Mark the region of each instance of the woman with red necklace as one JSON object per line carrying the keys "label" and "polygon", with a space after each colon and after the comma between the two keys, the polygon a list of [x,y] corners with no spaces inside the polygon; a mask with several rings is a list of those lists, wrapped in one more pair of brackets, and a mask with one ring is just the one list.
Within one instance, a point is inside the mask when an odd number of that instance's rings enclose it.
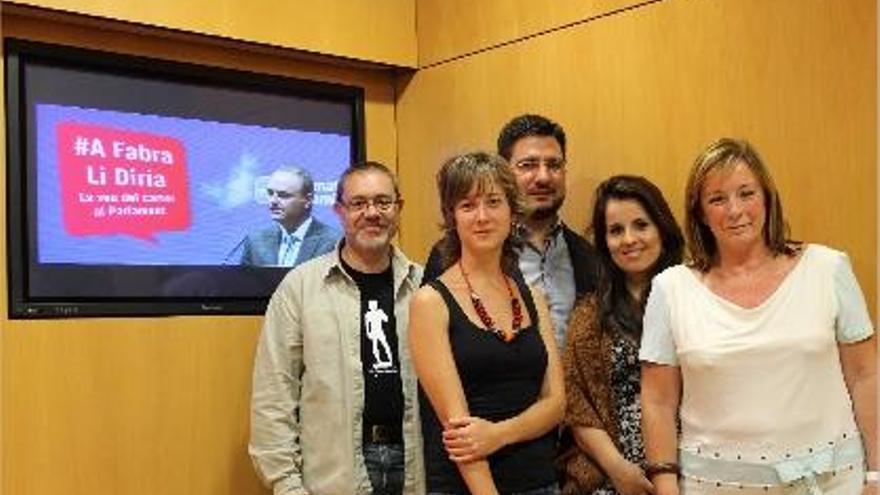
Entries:
{"label": "woman with red necklace", "polygon": [[564,388],[562,371],[544,297],[512,277],[517,263],[516,244],[512,229],[521,208],[514,177],[502,158],[484,153],[471,153],[452,158],[444,164],[437,176],[445,233],[442,245],[445,270],[437,280],[420,289],[411,300],[409,334],[412,360],[419,379],[427,490],[431,494],[483,494],[550,495],[559,494],[554,466],[556,427],[564,414]]}

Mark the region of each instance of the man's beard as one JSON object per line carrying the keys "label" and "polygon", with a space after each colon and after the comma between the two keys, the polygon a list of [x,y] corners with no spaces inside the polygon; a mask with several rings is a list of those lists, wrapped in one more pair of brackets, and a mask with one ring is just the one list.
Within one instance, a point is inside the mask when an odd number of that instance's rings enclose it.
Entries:
{"label": "man's beard", "polygon": [[528,212],[529,219],[539,221],[548,219],[556,216],[564,201],[564,197],[559,197],[552,204],[536,208]]}
{"label": "man's beard", "polygon": [[375,250],[387,249],[397,230],[396,225],[383,225],[385,228],[385,232],[381,235],[377,237],[367,236],[360,233],[356,233],[353,242],[359,249],[370,250],[370,251]]}

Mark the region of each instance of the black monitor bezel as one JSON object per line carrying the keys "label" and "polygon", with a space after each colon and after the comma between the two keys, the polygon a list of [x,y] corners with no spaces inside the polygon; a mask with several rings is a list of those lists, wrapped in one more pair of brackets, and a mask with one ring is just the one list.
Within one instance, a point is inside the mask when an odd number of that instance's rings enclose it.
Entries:
{"label": "black monitor bezel", "polygon": [[[31,172],[28,168],[28,132],[34,123],[29,121],[24,77],[26,64],[32,62],[145,79],[183,83],[215,88],[234,89],[277,95],[349,103],[351,108],[352,135],[351,162],[365,160],[364,89],[360,87],[190,63],[9,38],[4,38],[5,61],[6,185],[8,312],[10,319],[110,316],[213,315],[250,315],[264,313],[268,297],[236,297],[62,298],[42,299],[29,296],[28,285],[31,247],[28,243],[36,241],[35,226],[29,225],[28,214],[36,191],[30,180]],[[278,270],[274,269],[241,268],[255,270]]]}

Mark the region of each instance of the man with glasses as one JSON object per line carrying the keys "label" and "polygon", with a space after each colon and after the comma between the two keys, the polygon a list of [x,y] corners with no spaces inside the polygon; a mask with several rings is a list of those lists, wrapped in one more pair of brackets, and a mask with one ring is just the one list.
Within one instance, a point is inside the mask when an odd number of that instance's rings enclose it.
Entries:
{"label": "man with glasses", "polygon": [[311,214],[313,204],[314,186],[312,178],[308,172],[300,167],[288,166],[276,170],[269,176],[266,186],[269,213],[274,224],[250,233],[239,242],[226,259],[244,265],[293,267],[305,261],[333,250],[340,236],[337,231],[314,218]]}
{"label": "man with glasses", "polygon": [[415,376],[411,368],[406,334],[409,299],[420,283],[422,270],[390,243],[397,230],[403,202],[393,173],[381,163],[368,162],[350,166],[338,181],[335,207],[345,234],[335,250],[296,267],[285,277],[270,300],[255,357],[249,450],[259,475],[278,494],[384,494],[423,493],[424,484]]}
{"label": "man with glasses", "polygon": [[[525,205],[525,214],[517,228],[517,232],[523,244],[519,257],[519,267],[525,282],[541,289],[547,299],[558,345],[564,346],[568,318],[576,299],[595,290],[597,275],[597,265],[595,251],[587,241],[563,223],[558,214],[566,196],[566,135],[560,125],[540,115],[526,114],[515,117],[502,128],[497,139],[497,153],[507,160],[513,171]],[[427,263],[424,280],[436,278],[443,271],[439,253],[435,247]]]}

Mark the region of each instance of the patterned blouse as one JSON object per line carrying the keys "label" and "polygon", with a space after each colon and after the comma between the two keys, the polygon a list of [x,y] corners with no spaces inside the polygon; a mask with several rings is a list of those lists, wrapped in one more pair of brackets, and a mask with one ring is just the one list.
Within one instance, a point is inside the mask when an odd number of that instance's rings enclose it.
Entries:
{"label": "patterned blouse", "polygon": [[[568,330],[568,344],[563,355],[567,399],[566,426],[596,428],[605,430],[623,456],[631,462],[640,463],[644,458],[640,426],[641,415],[640,400],[639,345],[633,339],[618,332],[602,331],[597,323],[595,299],[591,297],[580,301],[573,311]],[[574,444],[562,454],[560,462],[566,477],[563,487],[563,494],[578,494],[611,495],[616,493],[604,473],[592,459]]]}

